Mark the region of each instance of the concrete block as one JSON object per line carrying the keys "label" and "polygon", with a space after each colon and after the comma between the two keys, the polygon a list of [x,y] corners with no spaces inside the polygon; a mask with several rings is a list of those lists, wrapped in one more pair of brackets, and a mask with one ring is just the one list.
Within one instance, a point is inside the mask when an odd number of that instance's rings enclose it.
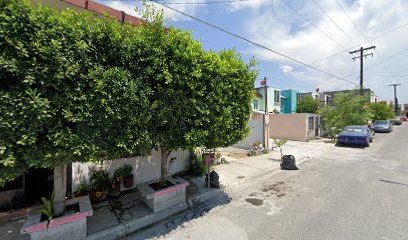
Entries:
{"label": "concrete block", "polygon": [[168,178],[166,179],[175,185],[158,191],[155,191],[148,185],[156,181],[152,181],[145,183],[136,186],[141,193],[142,193],[143,199],[147,206],[153,210],[153,212],[159,212],[164,210],[186,202],[186,198],[185,191],[189,183],[183,179],[179,178],[180,179]]}

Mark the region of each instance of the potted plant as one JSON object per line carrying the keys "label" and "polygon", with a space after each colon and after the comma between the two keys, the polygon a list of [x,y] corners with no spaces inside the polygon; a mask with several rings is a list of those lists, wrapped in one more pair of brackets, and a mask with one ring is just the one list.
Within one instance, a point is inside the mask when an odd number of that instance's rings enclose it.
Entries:
{"label": "potted plant", "polygon": [[109,192],[110,197],[113,198],[118,198],[120,195],[120,186],[122,178],[121,173],[121,169],[116,169],[113,175],[113,176],[110,187]]}
{"label": "potted plant", "polygon": [[282,150],[283,152],[283,146],[287,143],[287,139],[277,139],[273,137],[273,141],[275,145],[275,146],[279,148],[281,157],[280,159],[282,162],[283,156],[284,156]]}
{"label": "potted plant", "polygon": [[111,183],[111,178],[110,180],[109,173],[105,171],[107,170],[101,169],[97,171],[92,172],[94,173],[93,174],[90,179],[91,180],[92,196],[92,200],[95,202],[99,202],[105,200],[108,190],[109,187]]}
{"label": "potted plant", "polygon": [[53,191],[50,199],[47,199],[43,197],[41,199],[44,205],[44,207],[41,211],[42,214],[47,221],[47,230],[51,222],[55,216],[54,215],[54,191]]}
{"label": "potted plant", "polygon": [[89,194],[91,191],[91,186],[89,184],[85,183],[82,183],[78,185],[74,193],[73,192],[74,197],[84,196],[89,195]]}
{"label": "potted plant", "polygon": [[121,169],[121,174],[120,174],[122,178],[123,182],[123,186],[127,188],[128,188],[132,187],[134,183],[132,171],[132,166],[127,164],[125,164]]}

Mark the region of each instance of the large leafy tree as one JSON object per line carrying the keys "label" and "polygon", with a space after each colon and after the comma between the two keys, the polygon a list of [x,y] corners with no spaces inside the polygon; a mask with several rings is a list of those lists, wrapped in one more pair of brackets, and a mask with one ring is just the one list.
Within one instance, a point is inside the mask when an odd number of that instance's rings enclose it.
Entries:
{"label": "large leafy tree", "polygon": [[[203,50],[201,43],[193,39],[191,33],[170,27],[166,32],[162,30],[162,16],[160,12],[150,11],[150,15],[155,14],[150,26],[144,29],[147,47],[140,51],[144,51],[146,56],[154,57],[156,62],[160,63],[159,67],[145,78],[146,82],[152,90],[151,103],[152,120],[150,126],[151,135],[161,152],[162,176],[167,175],[169,156],[172,151],[180,148],[187,149],[202,146],[210,148],[225,147],[235,143],[246,137],[250,130],[247,125],[251,110],[250,102],[252,101],[254,81],[257,75],[257,71],[253,69],[256,61],[252,61],[248,64],[244,63],[234,49],[217,52]],[[160,51],[155,50],[159,47]]]}
{"label": "large leafy tree", "polygon": [[336,93],[333,106],[327,106],[319,110],[319,114],[321,114],[325,121],[326,130],[330,136],[334,137],[333,136],[346,126],[351,125],[366,125],[368,120],[372,119],[372,115],[367,105],[366,98],[360,95],[357,90],[347,92],[343,93]]}
{"label": "large leafy tree", "polygon": [[32,167],[54,167],[75,161],[90,161],[115,157],[122,154],[131,155],[159,146],[162,152],[162,173],[166,173],[168,156],[173,149],[201,146],[214,147],[230,145],[244,138],[249,131],[247,124],[249,118],[253,84],[257,74],[253,69],[255,61],[245,64],[233,49],[219,52],[205,52],[200,43],[194,40],[189,32],[171,28],[164,31],[161,14],[149,7],[143,14],[150,23],[137,27],[120,24],[110,19],[96,19],[89,14],[72,11],[60,12],[46,8],[33,9],[28,1],[5,0],[0,2],[0,121],[0,181],[10,180]]}
{"label": "large leafy tree", "polygon": [[47,167],[52,168],[74,161],[89,161],[126,154],[131,155],[145,148],[150,148],[152,143],[147,126],[151,117],[149,96],[151,92],[141,79],[140,72],[127,70],[123,57],[127,51],[123,39],[137,37],[138,31],[128,26],[122,27],[113,20],[93,19],[90,14],[79,14],[73,11],[60,12],[46,8],[32,9],[30,2],[8,0],[1,3],[0,20],[0,97],[0,181],[10,180],[32,167],[37,168]]}
{"label": "large leafy tree", "polygon": [[317,113],[317,112],[319,108],[319,100],[312,98],[314,97],[308,96],[304,96],[304,97],[300,99],[297,103],[297,108],[296,112],[299,113]]}
{"label": "large leafy tree", "polygon": [[377,120],[391,119],[395,117],[395,115],[393,109],[389,105],[382,103],[372,103],[369,105],[369,109],[373,115],[373,118],[372,118],[374,121]]}

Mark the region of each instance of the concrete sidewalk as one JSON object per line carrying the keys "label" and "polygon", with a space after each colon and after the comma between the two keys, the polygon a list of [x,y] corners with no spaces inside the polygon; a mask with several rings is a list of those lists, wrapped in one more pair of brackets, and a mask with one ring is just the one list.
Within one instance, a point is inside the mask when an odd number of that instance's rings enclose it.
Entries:
{"label": "concrete sidewalk", "polygon": [[[276,148],[268,154],[259,155],[255,156],[236,159],[238,158],[229,157],[228,155],[234,156],[234,154],[228,154],[228,152],[232,152],[236,150],[232,148],[221,149],[221,151],[228,162],[229,163],[213,167],[220,176],[220,181],[227,191],[230,190],[234,191],[239,188],[244,183],[255,179],[263,175],[272,173],[275,171],[280,171],[280,153],[278,148]],[[310,158],[317,158],[335,147],[326,139],[324,140],[316,140],[309,142],[288,141],[286,145],[283,148],[283,154],[288,155],[294,155],[298,164]],[[238,149],[239,153],[244,150]]]}
{"label": "concrete sidewalk", "polygon": [[[220,204],[228,202],[228,192],[239,190],[245,182],[254,181],[263,176],[280,170],[280,153],[278,149],[266,154],[250,157],[243,157],[243,150],[235,149],[231,149],[241,154],[230,154],[233,156],[239,156],[239,158],[225,156],[228,163],[212,167],[220,176],[221,189],[206,188],[204,177],[188,178],[190,184],[186,191],[186,195],[187,199],[186,203],[154,214],[143,202],[140,193],[136,190],[123,195],[118,199],[109,200],[102,203],[93,205],[94,211],[94,215],[88,218],[88,239],[116,239],[121,237],[125,237],[141,230],[145,230],[157,223],[169,221],[174,222],[173,227],[177,227],[183,221],[188,221],[190,215],[195,216],[194,211],[199,208],[209,210],[208,206],[216,207],[211,203],[220,199],[225,199]],[[308,158],[317,156],[332,145],[319,142],[309,142],[309,143],[289,141],[284,148],[284,154],[290,154],[294,155],[299,163]]]}
{"label": "concrete sidewalk", "polygon": [[207,201],[218,198],[224,195],[224,191],[220,189],[206,188],[204,177],[187,178],[190,185],[187,187],[186,192],[187,201],[177,206],[155,213],[143,202],[142,197],[139,191],[135,190],[122,195],[117,199],[110,199],[101,203],[93,205],[94,215],[88,218],[87,225],[87,239],[115,239],[126,236],[139,230],[150,226],[176,215],[193,210]]}
{"label": "concrete sidewalk", "polygon": [[[245,185],[254,181],[261,181],[264,176],[280,171],[280,154],[278,149],[266,154],[250,157],[245,157],[245,150],[226,148],[222,152],[228,163],[212,167],[220,176],[221,189],[206,188],[204,177],[191,178],[187,178],[190,184],[186,190],[186,195],[187,201],[183,204],[154,214],[144,203],[139,192],[136,190],[124,193],[117,199],[112,199],[93,205],[93,216],[89,217],[87,223],[87,239],[115,239],[127,236],[142,229],[145,230],[157,223],[169,221],[175,223],[169,225],[171,228],[179,226],[181,222],[186,221],[195,217],[200,217],[196,213],[203,214],[197,209],[205,209],[206,211],[220,204],[224,204],[229,202],[229,193],[239,191]],[[316,159],[321,155],[333,148],[333,144],[324,143],[323,141],[303,142],[288,141],[283,151],[283,154],[290,154],[295,156],[298,164],[307,159],[312,157]],[[17,231],[24,222],[24,218],[17,221],[0,226],[0,233],[6,233],[5,239],[28,239],[28,235],[20,235]],[[238,154],[224,154],[231,150]],[[173,219],[180,219],[176,221]]]}

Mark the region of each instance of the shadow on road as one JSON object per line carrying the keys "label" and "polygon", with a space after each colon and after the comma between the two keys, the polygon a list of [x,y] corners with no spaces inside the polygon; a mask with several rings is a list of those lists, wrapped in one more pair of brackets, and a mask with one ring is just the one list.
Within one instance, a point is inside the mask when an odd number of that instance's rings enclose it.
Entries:
{"label": "shadow on road", "polygon": [[361,145],[349,144],[342,144],[336,143],[335,146],[337,147],[341,147],[354,148],[365,149],[366,147]]}

